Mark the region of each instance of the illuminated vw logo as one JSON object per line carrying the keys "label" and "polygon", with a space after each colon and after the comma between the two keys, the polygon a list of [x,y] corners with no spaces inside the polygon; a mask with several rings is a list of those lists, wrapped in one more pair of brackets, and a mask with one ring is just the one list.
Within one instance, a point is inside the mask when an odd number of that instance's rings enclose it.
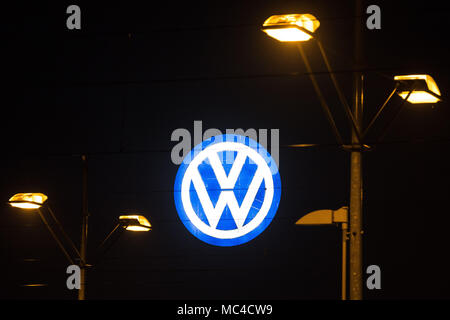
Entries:
{"label": "illuminated vw logo", "polygon": [[180,219],[191,233],[198,238],[210,244],[222,246],[231,246],[241,244],[251,240],[263,231],[270,223],[276,212],[280,200],[281,184],[278,169],[272,157],[263,147],[248,137],[227,134],[213,137],[194,148],[181,164],[177,174],[174,191],[175,201]]}

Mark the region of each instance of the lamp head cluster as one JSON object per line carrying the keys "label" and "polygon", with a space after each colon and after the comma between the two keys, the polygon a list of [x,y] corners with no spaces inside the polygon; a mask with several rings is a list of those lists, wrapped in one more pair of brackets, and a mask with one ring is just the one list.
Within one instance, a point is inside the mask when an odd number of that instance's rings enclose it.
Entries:
{"label": "lamp head cluster", "polygon": [[[48,198],[45,194],[39,193],[18,193],[9,198],[8,204],[14,207],[27,210],[38,209],[42,207]],[[141,215],[134,214],[132,215],[123,215],[119,216],[119,222],[122,227],[126,230],[131,231],[151,231],[151,225],[147,219],[147,218]]]}
{"label": "lamp head cluster", "polygon": [[[314,16],[310,14],[284,14],[280,15],[274,15],[265,20],[262,26],[262,31],[271,37],[281,42],[304,42],[313,38],[316,30],[320,25],[319,20]],[[400,97],[413,104],[431,104],[441,101],[441,94],[435,81],[431,76],[424,74],[415,74],[411,75],[396,75],[393,80],[399,83],[397,93]]]}

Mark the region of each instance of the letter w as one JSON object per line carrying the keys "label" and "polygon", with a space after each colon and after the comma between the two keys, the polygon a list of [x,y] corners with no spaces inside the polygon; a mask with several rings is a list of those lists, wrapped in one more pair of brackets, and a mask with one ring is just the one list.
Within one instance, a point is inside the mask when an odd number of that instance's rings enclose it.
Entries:
{"label": "letter w", "polygon": [[192,181],[196,190],[209,224],[211,228],[216,229],[217,225],[226,206],[228,206],[238,229],[242,227],[250,210],[263,179],[262,171],[258,167],[248,189],[241,206],[239,206],[233,191],[235,185],[247,157],[246,153],[241,151],[238,154],[228,175],[227,176],[217,153],[209,156],[209,160],[218,182],[222,190],[215,207],[213,205],[207,191],[201,176],[197,169],[193,174]]}

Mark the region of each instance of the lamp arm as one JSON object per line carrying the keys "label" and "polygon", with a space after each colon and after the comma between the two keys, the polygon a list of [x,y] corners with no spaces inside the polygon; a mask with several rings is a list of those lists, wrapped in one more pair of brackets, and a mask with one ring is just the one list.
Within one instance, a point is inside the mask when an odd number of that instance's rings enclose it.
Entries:
{"label": "lamp arm", "polygon": [[102,248],[111,237],[120,225],[120,223],[118,223],[113,229],[105,238],[99,246],[98,249],[99,251]]}
{"label": "lamp arm", "polygon": [[311,81],[318,97],[323,110],[333,130],[333,132],[337,141],[340,146],[343,146],[343,141],[332,115],[327,103],[318,85],[313,72],[310,65],[302,46],[299,43],[297,46],[303,60]]}
{"label": "lamp arm", "polygon": [[59,221],[56,217],[53,211],[50,206],[46,203],[46,205],[45,205],[53,219],[56,223],[59,229],[72,248],[75,252],[82,265],[86,265],[86,261],[83,260],[81,256],[73,241],[70,238],[63,228]]}
{"label": "lamp arm", "polygon": [[390,122],[386,125],[382,133],[377,140],[376,143],[378,143],[382,141],[386,135],[388,131],[392,125],[403,109],[404,106],[407,100],[411,94],[415,89],[415,86],[411,87],[406,97],[403,99],[398,108],[397,111]]}
{"label": "lamp arm", "polygon": [[[94,265],[99,261],[120,237],[123,234],[124,228],[118,228],[123,225],[119,223],[118,223],[102,242],[97,249],[97,252]],[[118,235],[114,238],[112,238],[113,235]]]}
{"label": "lamp arm", "polygon": [[55,233],[48,223],[41,211],[42,210],[38,209],[37,210],[41,219],[48,229],[54,239],[57,243],[60,248],[61,249],[68,260],[70,264],[74,265],[74,262],[70,256],[67,251],[64,247],[61,241],[60,241]]}
{"label": "lamp arm", "polygon": [[366,128],[362,134],[361,138],[364,139],[364,138],[367,134],[372,126],[378,118],[388,103],[392,97],[396,92],[400,84],[398,83],[396,83],[395,87],[383,104],[378,110],[377,112],[371,120]]}

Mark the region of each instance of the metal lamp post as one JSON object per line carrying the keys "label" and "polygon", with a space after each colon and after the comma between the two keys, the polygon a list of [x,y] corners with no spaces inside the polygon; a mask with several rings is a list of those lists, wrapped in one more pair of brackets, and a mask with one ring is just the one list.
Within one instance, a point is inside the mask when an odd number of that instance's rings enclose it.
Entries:
{"label": "metal lamp post", "polygon": [[[395,88],[370,121],[368,126],[363,131],[363,86],[364,76],[361,70],[363,63],[362,40],[364,22],[362,20],[362,0],[355,0],[355,21],[354,56],[353,89],[352,108],[348,103],[335,77],[324,49],[320,40],[315,33],[320,24],[318,19],[310,14],[291,14],[271,16],[263,23],[262,30],[271,37],[281,42],[292,42],[296,43],[301,56],[322,108],[335,136],[337,143],[345,150],[350,152],[349,230],[349,239],[350,243],[349,252],[349,294],[351,300],[362,300],[362,236],[363,232],[362,213],[363,184],[362,179],[362,152],[371,149],[368,145],[364,144],[364,138],[369,130],[378,118],[396,92],[402,99],[396,115],[400,112],[405,103],[435,103],[441,100],[439,89],[433,79],[428,75],[404,75],[394,77]],[[345,145],[325,98],[321,91],[303,48],[302,43],[313,40],[317,43],[318,47],[347,118],[351,125],[351,143]],[[385,127],[377,142],[382,140],[396,117]],[[297,147],[309,146],[304,144],[292,146]]]}

